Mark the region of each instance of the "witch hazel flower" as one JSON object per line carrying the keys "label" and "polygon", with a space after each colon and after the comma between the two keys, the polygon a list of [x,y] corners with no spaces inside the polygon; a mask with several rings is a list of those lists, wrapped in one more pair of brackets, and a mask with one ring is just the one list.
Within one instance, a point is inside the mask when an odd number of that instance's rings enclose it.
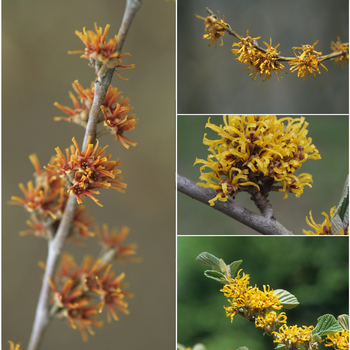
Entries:
{"label": "witch hazel flower", "polygon": [[[135,147],[137,143],[132,141],[123,134],[126,132],[135,129],[135,124],[139,121],[135,118],[135,114],[127,115],[134,108],[130,106],[129,98],[125,98],[120,94],[123,93],[116,88],[110,85],[108,89],[103,103],[100,107],[102,112],[97,124],[103,125],[103,129],[97,133],[97,138],[105,134],[110,134],[114,135],[116,141],[120,141],[125,148],[129,148],[129,144]],[[63,106],[57,102],[54,103],[55,106],[70,116],[68,117],[55,117],[54,120],[58,121],[63,120],[80,125],[86,128],[88,118],[94,97],[94,83],[91,84],[91,88],[84,89],[76,79],[72,85],[80,100],[80,104],[77,98],[72,92],[69,92],[70,97],[74,105],[74,109],[66,106]]]}
{"label": "witch hazel flower", "polygon": [[[311,187],[312,177],[309,173],[295,174],[307,159],[321,159],[319,152],[312,143],[312,139],[307,137],[308,132],[307,128],[308,124],[304,117],[296,118],[287,117],[278,119],[275,115],[231,115],[223,117],[224,125],[218,126],[210,122],[210,117],[206,126],[216,132],[219,137],[215,140],[208,140],[204,134],[203,143],[209,146],[209,155],[206,160],[197,158],[194,164],[203,164],[200,168],[201,175],[199,179],[204,182],[197,182],[197,186],[214,189],[217,194],[213,199],[209,200],[209,204],[213,206],[217,200],[225,202],[230,196],[233,200],[238,193],[244,191],[253,194],[259,191],[266,197],[268,193],[273,190],[284,192],[284,198],[288,198],[288,193],[293,193],[298,197],[302,194],[305,186]],[[209,167],[209,172],[204,171]]]}
{"label": "witch hazel flower", "polygon": [[[90,30],[86,31],[85,27],[83,28],[83,32],[75,31],[76,34],[86,46],[84,50],[69,51],[68,54],[73,54],[82,53],[81,58],[85,58],[90,61],[89,66],[95,68],[98,76],[102,78],[105,74],[107,69],[124,68],[122,69],[134,68],[135,64],[125,65],[120,64],[123,57],[131,53],[125,53],[121,55],[119,51],[114,51],[114,48],[118,41],[118,36],[115,35],[114,39],[110,39],[107,43],[107,33],[111,25],[107,24],[103,32],[101,27],[97,27],[97,23],[94,24],[96,33]],[[119,72],[115,70],[119,77],[128,80],[121,76]]]}
{"label": "witch hazel flower", "polygon": [[125,245],[124,242],[129,233],[130,229],[126,226],[123,226],[121,230],[119,230],[116,228],[109,230],[107,224],[102,225],[102,230],[97,226],[95,231],[103,249],[103,256],[110,259],[110,260],[114,259],[120,263],[124,263],[127,261],[135,262],[139,262],[140,258],[135,257],[137,247],[136,243]]}
{"label": "witch hazel flower", "polygon": [[66,149],[66,157],[61,151],[59,147],[55,149],[57,153],[56,159],[56,163],[51,166],[59,176],[65,180],[69,187],[67,192],[76,196],[78,204],[82,204],[82,197],[88,196],[100,206],[103,206],[94,195],[100,193],[96,190],[103,188],[112,188],[123,193],[127,185],[119,181],[121,170],[116,169],[120,164],[119,159],[115,161],[109,161],[111,155],[103,156],[107,146],[103,148],[98,147],[99,144],[98,139],[95,146],[91,143],[91,138],[90,136],[87,145],[84,151],[81,151],[75,139],[72,139],[74,145],[70,149]]}

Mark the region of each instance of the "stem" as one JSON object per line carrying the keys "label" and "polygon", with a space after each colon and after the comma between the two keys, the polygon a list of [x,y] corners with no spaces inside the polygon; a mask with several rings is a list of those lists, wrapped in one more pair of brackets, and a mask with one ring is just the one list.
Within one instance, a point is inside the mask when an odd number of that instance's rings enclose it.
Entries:
{"label": "stem", "polygon": [[46,267],[41,289],[31,336],[27,349],[28,350],[34,350],[39,348],[45,330],[50,320],[49,313],[49,300],[50,290],[49,279],[52,279],[62,252],[65,240],[70,230],[72,222],[77,205],[77,201],[75,195],[70,195],[67,202],[62,218],[55,236],[52,240],[49,241],[48,248],[48,255],[46,263]]}
{"label": "stem", "polygon": [[[51,319],[49,312],[49,302],[50,290],[49,279],[53,279],[56,268],[60,259],[65,241],[70,231],[75,212],[78,204],[75,196],[70,194],[64,212],[55,236],[49,240],[48,247],[48,254],[44,276],[37,306],[35,318],[32,331],[27,350],[37,350],[42,340],[45,330]],[[103,77],[99,77],[95,82],[95,91],[93,103],[90,110],[89,117],[84,138],[82,150],[86,148],[90,135],[92,139],[90,142],[95,142],[96,136],[96,130],[98,121],[101,111],[100,107],[103,103],[109,86],[113,77],[114,69],[108,69]],[[129,28],[134,17],[141,4],[141,0],[127,0],[126,6],[119,34],[120,41],[116,44],[118,50],[121,51],[123,45]]]}
{"label": "stem", "polygon": [[[294,235],[289,231],[281,224],[277,220],[257,214],[232,201],[228,201],[226,202],[216,202],[213,208],[229,216],[251,228],[265,235]],[[178,174],[177,175],[177,190],[209,206],[208,200],[213,199],[213,192],[209,189],[199,187],[192,181]]]}
{"label": "stem", "polygon": [[[335,52],[325,55],[320,56],[318,57],[320,61],[332,59],[339,56],[343,55],[346,51],[338,51],[340,52]],[[228,34],[233,36],[240,40],[241,38],[236,32],[232,30],[231,26],[227,23],[225,23],[226,27],[224,29]],[[295,57],[285,57],[277,55],[276,54],[277,61],[288,61],[295,60]],[[266,54],[266,50],[253,42],[252,41],[252,45],[258,50]],[[206,10],[209,14],[211,16],[218,17],[208,8],[206,8]]]}

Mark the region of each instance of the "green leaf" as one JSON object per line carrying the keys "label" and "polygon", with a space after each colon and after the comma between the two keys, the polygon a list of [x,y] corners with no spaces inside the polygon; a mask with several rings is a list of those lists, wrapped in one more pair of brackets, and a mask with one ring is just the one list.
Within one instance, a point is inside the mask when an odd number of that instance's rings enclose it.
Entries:
{"label": "green leaf", "polygon": [[345,314],[341,315],[340,314],[337,318],[338,321],[341,326],[344,330],[348,330],[349,332],[349,316]]}
{"label": "green leaf", "polygon": [[218,268],[219,270],[220,268],[220,259],[209,253],[205,252],[203,252],[197,256],[196,261],[202,264]]}
{"label": "green leaf", "polygon": [[284,350],[286,347],[286,345],[282,343],[278,343],[278,344],[275,349],[282,350]]}
{"label": "green leaf", "polygon": [[297,299],[294,295],[287,291],[282,289],[278,289],[274,291],[274,295],[278,296],[278,298],[280,301],[284,309],[291,309],[299,305],[299,303]]}
{"label": "green leaf", "polygon": [[244,260],[233,261],[230,265],[228,265],[230,269],[230,276],[234,278],[237,272],[239,267],[243,261]]}
{"label": "green leaf", "polygon": [[[331,220],[331,226],[333,235],[338,235],[342,228],[344,231],[347,226],[348,226],[349,220],[349,175],[348,175],[345,182],[341,198],[335,213]],[[341,229],[339,229],[339,220],[342,224],[342,225]],[[333,223],[334,219],[336,221]],[[333,227],[334,225],[334,229],[333,231]]]}
{"label": "green leaf", "polygon": [[316,327],[315,328],[312,332],[311,334],[315,335],[316,337],[320,337],[331,334],[337,332],[342,331],[342,328],[339,323],[335,318],[333,315],[327,314],[318,318]]}
{"label": "green leaf", "polygon": [[226,283],[228,281],[226,275],[221,272],[213,270],[206,270],[204,273],[205,276],[207,277],[215,280],[222,283]]}

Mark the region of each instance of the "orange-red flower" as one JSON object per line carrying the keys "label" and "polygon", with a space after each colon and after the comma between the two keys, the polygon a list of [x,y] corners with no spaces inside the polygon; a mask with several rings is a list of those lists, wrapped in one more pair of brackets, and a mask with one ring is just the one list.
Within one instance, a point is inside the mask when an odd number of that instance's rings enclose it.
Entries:
{"label": "orange-red flower", "polygon": [[117,228],[113,228],[109,233],[108,227],[105,223],[102,227],[102,233],[99,227],[96,227],[96,232],[105,254],[113,253],[113,258],[119,262],[123,263],[127,261],[135,262],[139,262],[141,258],[137,258],[132,255],[136,254],[137,245],[135,244],[123,245],[124,242],[130,230],[127,226],[122,227],[119,233]]}
{"label": "orange-red flower", "polygon": [[128,303],[124,301],[125,296],[126,297],[132,298],[134,295],[130,293],[122,291],[121,289],[123,286],[121,282],[124,278],[126,274],[122,273],[119,276],[115,277],[115,273],[110,271],[112,265],[110,264],[102,277],[98,279],[98,283],[99,283],[103,292],[102,299],[103,306],[107,306],[107,318],[108,322],[111,322],[113,317],[114,320],[118,320],[118,317],[114,308],[115,307],[124,313],[129,314],[128,308]]}
{"label": "orange-red flower", "polygon": [[[124,68],[134,68],[135,64],[127,65],[121,65],[121,58],[127,55],[131,55],[128,52],[121,55],[119,51],[114,51],[114,47],[118,41],[118,36],[115,35],[114,39],[110,39],[107,43],[107,35],[110,25],[106,25],[104,32],[102,31],[102,27],[98,28],[96,23],[94,24],[96,33],[90,30],[86,32],[85,27],[83,29],[83,33],[75,30],[75,33],[82,41],[86,46],[84,50],[69,51],[68,54],[82,53],[81,57],[90,60],[90,66],[95,68],[98,76],[104,76],[107,69]],[[115,71],[121,78],[125,79],[120,74],[120,73],[115,70]]]}
{"label": "orange-red flower", "polygon": [[137,143],[134,142],[124,136],[123,133],[130,130],[133,130],[137,121],[134,114],[129,116],[125,115],[133,108],[129,106],[123,106],[117,103],[116,107],[113,109],[107,109],[103,106],[100,107],[102,111],[105,118],[105,125],[108,131],[114,135],[116,140],[118,140],[122,143],[124,147],[128,149],[129,145],[125,142],[127,142],[133,146],[136,146]]}
{"label": "orange-red flower", "polygon": [[53,291],[54,295],[52,302],[52,308],[51,313],[56,312],[56,316],[61,319],[65,319],[69,320],[70,326],[74,329],[78,328],[80,330],[83,340],[87,341],[88,337],[87,330],[92,336],[94,333],[91,327],[92,325],[100,327],[103,325],[103,321],[99,321],[93,318],[99,315],[100,305],[90,305],[90,296],[83,292],[83,285],[77,283],[73,280],[69,279],[64,284],[60,291],[53,282],[49,280],[50,285]]}
{"label": "orange-red flower", "polygon": [[55,149],[57,153],[56,164],[51,165],[57,174],[67,181],[70,186],[68,192],[76,196],[78,204],[82,204],[82,197],[87,196],[94,200],[100,206],[102,206],[94,195],[100,193],[96,189],[105,188],[113,188],[123,193],[127,185],[119,181],[120,176],[115,176],[122,172],[115,168],[120,165],[120,160],[109,161],[111,155],[104,156],[104,152],[107,146],[102,149],[98,147],[98,139],[95,146],[91,143],[91,137],[84,151],[81,151],[74,137],[72,140],[74,145],[70,149],[66,149],[66,157],[61,151],[59,147]]}
{"label": "orange-red flower", "polygon": [[[98,124],[103,123],[104,129],[98,133],[97,137],[107,133],[114,135],[116,140],[118,140],[122,143],[124,147],[129,148],[128,143],[136,147],[136,143],[125,137],[124,132],[134,129],[138,120],[135,119],[135,114],[127,115],[128,112],[134,108],[130,106],[129,99],[119,95],[123,93],[116,88],[110,85],[108,89],[102,106],[101,107],[104,118],[100,118]],[[77,80],[72,84],[82,104],[82,107],[76,98],[70,91],[69,93],[74,105],[75,109],[63,106],[56,102],[54,105],[69,115],[69,117],[55,117],[55,121],[64,120],[86,127],[90,110],[94,97],[94,83],[91,84],[91,88],[84,89]]]}

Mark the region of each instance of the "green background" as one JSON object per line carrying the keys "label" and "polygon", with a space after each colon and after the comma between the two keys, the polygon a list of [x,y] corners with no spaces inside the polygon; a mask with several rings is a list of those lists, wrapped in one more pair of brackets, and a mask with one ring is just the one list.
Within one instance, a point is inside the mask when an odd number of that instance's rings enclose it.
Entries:
{"label": "green background", "polygon": [[[310,173],[313,177],[312,189],[306,186],[300,197],[296,198],[294,194],[289,194],[287,199],[283,199],[284,194],[279,192],[271,192],[268,198],[274,210],[277,220],[296,235],[303,235],[302,229],[310,229],[305,220],[311,210],[315,222],[321,224],[324,219],[322,212],[330,213],[330,208],[338,205],[349,167],[348,137],[349,127],[349,116],[311,116],[307,115],[304,120],[309,123],[307,137],[311,137],[314,144],[320,153],[322,159],[316,160],[310,159],[303,163],[297,174]],[[178,226],[178,234],[203,235],[212,234],[237,235],[257,234],[255,231],[204,204],[192,199],[188,196],[178,192],[177,212]],[[201,164],[193,165],[196,158],[206,159],[209,154],[207,145],[203,145],[203,137],[206,132],[208,139],[217,139],[218,135],[209,128],[204,128],[210,116],[178,116],[177,129],[177,172],[195,182],[199,182]],[[253,211],[259,212],[247,193],[239,193],[234,201]],[[223,116],[215,116],[211,118],[211,123],[218,125],[223,124]],[[301,116],[296,114],[295,119]]]}
{"label": "green background", "polygon": [[204,271],[211,268],[194,261],[201,252],[208,252],[224,260],[226,264],[239,260],[244,260],[239,269],[250,275],[250,285],[257,285],[261,290],[265,284],[274,289],[285,289],[296,296],[300,304],[295,309],[285,310],[288,318],[288,325],[308,326],[315,325],[318,317],[328,313],[336,317],[341,314],[348,313],[348,294],[349,274],[348,261],[349,257],[348,238],[343,236],[326,237],[196,237],[183,236],[178,238],[177,254],[178,322],[178,342],[187,346],[193,346],[197,343],[202,343],[210,350],[232,350],[244,345],[251,349],[271,349],[275,347],[270,337],[262,335],[264,331],[238,316],[234,316],[232,324],[224,312],[223,305],[229,306],[227,299],[220,290],[223,285],[204,276]]}

